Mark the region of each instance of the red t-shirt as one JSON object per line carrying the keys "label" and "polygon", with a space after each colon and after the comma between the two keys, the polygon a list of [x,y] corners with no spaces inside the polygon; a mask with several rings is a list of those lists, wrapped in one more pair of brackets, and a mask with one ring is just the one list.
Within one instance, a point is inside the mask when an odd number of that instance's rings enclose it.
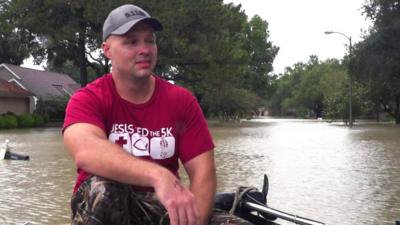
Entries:
{"label": "red t-shirt", "polygon": [[[155,90],[150,100],[143,104],[134,104],[123,99],[118,94],[111,74],[106,74],[75,93],[71,98],[67,106],[63,130],[73,123],[89,123],[97,126],[103,130],[110,141],[120,145],[124,150],[133,155],[162,165],[178,176],[178,158],[184,163],[202,153],[213,149],[214,145],[205,119],[198,103],[194,96],[187,90],[183,88],[156,77]],[[74,190],[76,190],[89,174],[78,168],[78,176]]]}

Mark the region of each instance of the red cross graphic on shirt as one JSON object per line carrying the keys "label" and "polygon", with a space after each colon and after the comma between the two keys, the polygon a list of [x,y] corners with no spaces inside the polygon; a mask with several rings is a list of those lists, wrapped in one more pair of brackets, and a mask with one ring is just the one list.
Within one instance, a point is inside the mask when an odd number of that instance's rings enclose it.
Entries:
{"label": "red cross graphic on shirt", "polygon": [[121,147],[126,144],[127,144],[127,141],[123,136],[119,136],[119,139],[114,141],[116,142],[115,143],[121,146]]}

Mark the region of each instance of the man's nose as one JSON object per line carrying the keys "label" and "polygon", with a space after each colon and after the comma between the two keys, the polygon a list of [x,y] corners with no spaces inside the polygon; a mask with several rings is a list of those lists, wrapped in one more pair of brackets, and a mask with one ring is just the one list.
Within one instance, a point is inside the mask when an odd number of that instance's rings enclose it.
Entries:
{"label": "man's nose", "polygon": [[139,53],[142,54],[149,54],[152,50],[153,47],[154,49],[154,46],[144,42],[140,44],[139,49]]}

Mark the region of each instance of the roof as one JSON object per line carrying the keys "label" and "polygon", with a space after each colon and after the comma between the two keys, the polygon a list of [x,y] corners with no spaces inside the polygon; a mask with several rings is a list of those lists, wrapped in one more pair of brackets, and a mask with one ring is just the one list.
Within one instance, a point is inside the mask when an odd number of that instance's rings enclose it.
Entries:
{"label": "roof", "polygon": [[[36,95],[36,96],[45,100],[53,99],[55,97],[68,97],[72,95],[76,90],[80,88],[80,85],[71,78],[68,75],[54,72],[37,70],[4,63],[0,65],[0,79],[1,78],[5,79],[9,82],[13,82],[21,87],[30,91]],[[3,73],[1,70],[3,68]]]}
{"label": "roof", "polygon": [[12,83],[5,81],[7,80],[0,79],[0,97],[13,97],[11,98],[27,97],[34,96],[34,94]]}

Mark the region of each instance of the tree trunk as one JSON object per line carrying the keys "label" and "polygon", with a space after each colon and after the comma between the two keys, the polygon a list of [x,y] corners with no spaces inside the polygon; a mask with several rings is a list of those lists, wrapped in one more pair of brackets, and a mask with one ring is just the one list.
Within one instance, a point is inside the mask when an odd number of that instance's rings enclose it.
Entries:
{"label": "tree trunk", "polygon": [[380,122],[380,106],[379,101],[377,101],[375,102],[375,106],[376,120],[378,122]]}
{"label": "tree trunk", "polygon": [[110,73],[110,67],[109,60],[108,58],[104,56],[104,61],[105,61],[103,69],[103,74],[98,75],[100,76],[104,74]]}
{"label": "tree trunk", "polygon": [[400,124],[400,95],[396,95],[394,98],[394,102],[389,103],[392,105],[388,106],[382,99],[380,101],[385,111],[386,112],[392,117],[395,119],[396,124]]}
{"label": "tree trunk", "polygon": [[85,87],[87,83],[87,65],[86,52],[85,39],[86,35],[85,33],[86,27],[83,18],[84,8],[82,7],[78,10],[77,14],[80,19],[80,21],[79,25],[80,29],[78,39],[78,56],[77,56],[80,73],[80,81],[81,87]]}
{"label": "tree trunk", "polygon": [[400,124],[400,95],[398,95],[394,98],[396,99],[395,102],[395,120],[396,124]]}
{"label": "tree trunk", "polygon": [[80,74],[80,81],[81,87],[85,87],[87,83],[87,73],[86,62],[85,47],[84,34],[81,33],[79,38],[78,41],[78,51],[79,51],[78,55],[78,59]]}

